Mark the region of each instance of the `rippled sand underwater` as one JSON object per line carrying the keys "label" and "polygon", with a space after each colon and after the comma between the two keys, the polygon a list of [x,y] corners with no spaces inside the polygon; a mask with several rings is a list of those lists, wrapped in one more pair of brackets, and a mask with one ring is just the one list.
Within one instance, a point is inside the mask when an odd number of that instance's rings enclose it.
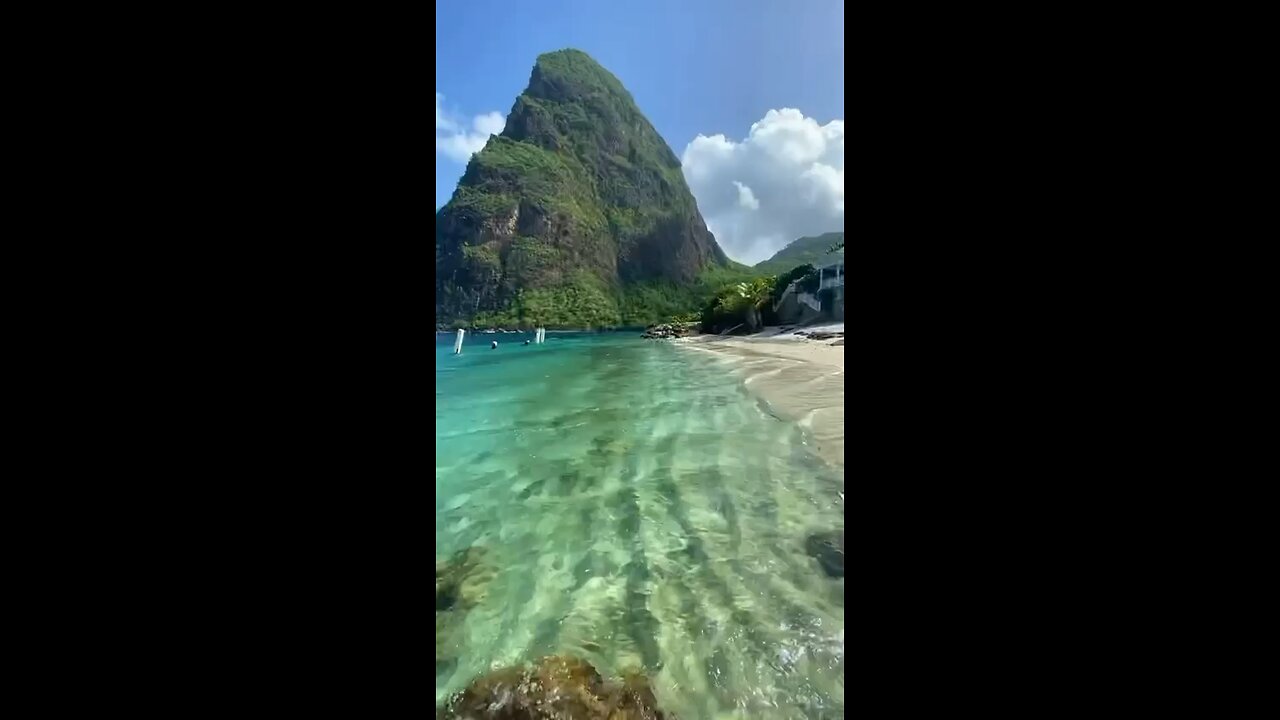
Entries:
{"label": "rippled sand underwater", "polygon": [[437,598],[436,698],[439,703],[487,671],[555,654],[580,656],[607,677],[638,669],[649,677],[661,708],[681,718],[750,717],[843,717],[844,579],[829,577],[805,548],[810,534],[843,531],[843,475],[817,459],[801,426],[783,419],[746,391],[734,358],[714,357],[629,335],[549,335],[546,344],[523,346],[524,335],[470,337],[462,356],[452,356],[452,338],[438,339],[436,379],[437,584],[443,558],[459,580],[443,607]]}

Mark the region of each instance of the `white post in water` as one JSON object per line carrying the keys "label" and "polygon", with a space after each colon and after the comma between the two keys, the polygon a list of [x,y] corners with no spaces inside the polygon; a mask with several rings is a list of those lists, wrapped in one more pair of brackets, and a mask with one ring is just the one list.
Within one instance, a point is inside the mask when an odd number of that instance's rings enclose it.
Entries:
{"label": "white post in water", "polygon": [[463,342],[464,335],[465,331],[463,329],[459,328],[457,332],[454,349],[454,354],[460,354]]}

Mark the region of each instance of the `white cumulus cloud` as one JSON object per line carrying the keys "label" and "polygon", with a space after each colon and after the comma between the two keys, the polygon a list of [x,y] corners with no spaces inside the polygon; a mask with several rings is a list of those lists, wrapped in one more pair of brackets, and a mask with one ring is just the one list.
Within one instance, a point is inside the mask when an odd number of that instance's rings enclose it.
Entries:
{"label": "white cumulus cloud", "polygon": [[444,109],[444,96],[438,91],[435,96],[436,108],[436,122],[435,135],[437,152],[457,162],[465,164],[473,154],[483,148],[490,135],[501,133],[505,126],[505,115],[495,111],[475,116],[469,123]]}
{"label": "white cumulus cloud", "polygon": [[730,258],[749,264],[763,261],[796,238],[844,230],[844,121],[834,119],[823,126],[794,108],[770,109],[761,120],[752,125],[746,138],[735,142],[720,134],[710,136],[698,135],[686,148],[682,157],[683,172],[710,230]]}

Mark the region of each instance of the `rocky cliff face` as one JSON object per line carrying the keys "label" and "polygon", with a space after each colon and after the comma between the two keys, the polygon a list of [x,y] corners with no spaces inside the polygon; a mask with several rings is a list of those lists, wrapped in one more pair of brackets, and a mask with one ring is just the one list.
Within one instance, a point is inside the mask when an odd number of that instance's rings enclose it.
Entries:
{"label": "rocky cliff face", "polygon": [[581,51],[564,50],[539,56],[526,90],[517,98],[502,135],[491,137],[485,148],[473,157],[453,197],[436,216],[436,314],[438,322],[485,319],[507,324],[604,325],[619,321],[619,300],[630,284],[664,281],[679,285],[692,283],[704,269],[727,265],[726,257],[708,231],[682,175],[678,160],[615,77]]}

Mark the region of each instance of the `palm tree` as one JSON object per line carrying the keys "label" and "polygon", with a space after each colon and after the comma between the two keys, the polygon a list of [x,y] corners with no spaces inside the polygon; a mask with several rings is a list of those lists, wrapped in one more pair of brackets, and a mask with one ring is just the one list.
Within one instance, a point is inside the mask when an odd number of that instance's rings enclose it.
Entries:
{"label": "palm tree", "polygon": [[744,282],[737,285],[738,304],[744,308],[746,323],[749,329],[755,331],[760,325],[760,317],[759,310],[771,302],[773,293],[773,288],[775,277],[754,278],[750,283]]}

